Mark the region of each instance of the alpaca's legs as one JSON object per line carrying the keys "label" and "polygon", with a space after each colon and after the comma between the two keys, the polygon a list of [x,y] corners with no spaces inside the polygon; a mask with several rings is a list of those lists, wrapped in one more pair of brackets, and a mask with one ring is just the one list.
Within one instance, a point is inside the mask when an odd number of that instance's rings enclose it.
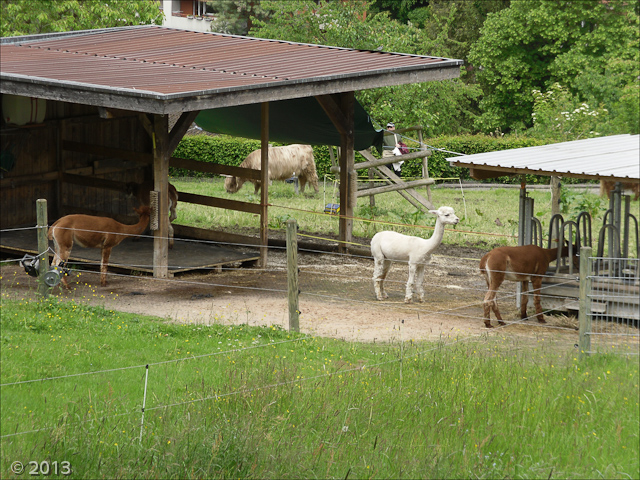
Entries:
{"label": "alpaca's legs", "polygon": [[301,193],[304,193],[306,184],[306,178],[302,176],[299,176],[298,178],[300,190]]}
{"label": "alpaca's legs", "polygon": [[107,268],[110,256],[111,251],[111,247],[103,247],[102,252],[101,269],[101,286],[106,288],[107,282],[106,278],[107,274]]}
{"label": "alpaca's legs", "polygon": [[482,272],[485,278],[487,284],[488,290],[485,296],[483,304],[484,316],[484,323],[487,328],[492,328],[490,320],[490,312],[493,311],[500,325],[505,325],[498,308],[498,306],[496,298],[497,292],[504,279],[504,273],[491,271],[488,269]]}
{"label": "alpaca's legs", "polygon": [[528,296],[529,298],[528,291],[528,281],[520,281],[521,287],[521,295],[520,302],[521,300],[520,311],[520,316],[523,320],[527,318],[527,312]]}
{"label": "alpaca's legs", "polygon": [[414,291],[417,295],[419,303],[424,301],[424,292],[423,283],[425,272],[425,264],[421,264],[417,266],[417,274],[416,281],[414,287]]}
{"label": "alpaca's legs", "polygon": [[531,281],[533,288],[534,302],[536,314],[539,323],[546,323],[543,316],[541,304],[540,299],[540,293],[542,285],[542,277],[538,276],[536,277],[532,277]]}
{"label": "alpaca's legs", "polygon": [[[67,235],[70,234],[70,242],[68,247],[61,247],[54,233],[53,237],[55,253],[54,258],[52,262],[52,266],[57,266],[61,264],[65,264],[69,258],[70,254],[73,244],[73,237],[71,232],[65,232]],[[62,274],[61,280],[65,288],[70,289],[67,279],[65,274]]]}
{"label": "alpaca's legs", "polygon": [[384,286],[383,284],[391,266],[391,261],[384,259],[381,260],[375,259],[373,279],[376,296],[378,300],[383,300],[389,297],[384,290]]}
{"label": "alpaca's legs", "polygon": [[411,303],[413,298],[413,289],[414,289],[417,265],[413,264],[409,264],[409,273],[407,282],[406,286],[405,297],[405,303]]}

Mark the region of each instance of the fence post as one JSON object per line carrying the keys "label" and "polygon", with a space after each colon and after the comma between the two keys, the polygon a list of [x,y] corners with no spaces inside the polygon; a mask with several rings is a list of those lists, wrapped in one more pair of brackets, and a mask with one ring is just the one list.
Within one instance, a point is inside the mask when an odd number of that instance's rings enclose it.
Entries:
{"label": "fence post", "polygon": [[299,332],[299,290],[297,253],[298,249],[297,240],[297,223],[295,219],[289,219],[287,222],[286,239],[287,253],[288,302],[289,318],[289,331]]}
{"label": "fence post", "polygon": [[592,248],[588,246],[583,246],[580,250],[580,260],[579,271],[580,275],[579,298],[579,312],[578,316],[579,322],[579,350],[581,356],[588,355],[591,350],[591,304],[589,297],[591,290],[590,265],[590,258],[592,254]]}
{"label": "fence post", "polygon": [[38,199],[36,203],[37,215],[37,233],[38,253],[40,257],[38,264],[38,292],[43,298],[47,298],[50,290],[44,280],[44,276],[47,272],[49,268],[49,257],[48,250],[49,246],[47,237],[48,229],[47,199]]}

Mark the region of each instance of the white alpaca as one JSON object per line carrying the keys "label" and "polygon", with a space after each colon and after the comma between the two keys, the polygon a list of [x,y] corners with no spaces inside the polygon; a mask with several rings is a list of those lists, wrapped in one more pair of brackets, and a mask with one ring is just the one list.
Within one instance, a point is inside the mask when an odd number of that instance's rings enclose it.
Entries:
{"label": "white alpaca", "polygon": [[412,303],[414,292],[417,294],[419,303],[424,300],[424,291],[422,286],[426,264],[430,261],[432,252],[440,245],[443,237],[445,224],[455,225],[460,221],[451,207],[444,206],[436,210],[429,210],[430,213],[437,215],[437,219],[433,235],[428,239],[405,235],[392,231],[382,231],[373,236],[371,243],[371,251],[375,262],[373,278],[376,295],[378,300],[383,300],[389,297],[384,290],[383,283],[393,262],[408,262],[409,268],[409,274],[406,286],[405,303]]}

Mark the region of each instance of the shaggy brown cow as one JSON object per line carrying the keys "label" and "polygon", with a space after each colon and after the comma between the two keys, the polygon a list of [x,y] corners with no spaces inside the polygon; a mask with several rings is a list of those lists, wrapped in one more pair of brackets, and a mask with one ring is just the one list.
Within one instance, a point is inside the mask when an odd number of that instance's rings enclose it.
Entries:
{"label": "shaggy brown cow", "polygon": [[[304,193],[307,181],[318,194],[318,181],[312,147],[308,145],[295,144],[291,145],[269,148],[268,175],[269,180],[286,180],[297,174],[300,186],[300,190]],[[225,181],[225,188],[228,193],[236,193],[247,180],[254,183],[256,195],[260,190],[262,181],[233,176],[229,176]],[[261,148],[251,153],[239,166],[245,168],[261,170]]]}

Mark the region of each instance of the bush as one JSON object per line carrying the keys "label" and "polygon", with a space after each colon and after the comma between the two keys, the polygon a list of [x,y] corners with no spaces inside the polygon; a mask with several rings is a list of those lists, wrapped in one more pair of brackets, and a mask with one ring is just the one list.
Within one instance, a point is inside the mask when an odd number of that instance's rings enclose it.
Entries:
{"label": "bush", "polygon": [[[461,153],[467,155],[495,151],[521,148],[546,144],[543,140],[529,137],[470,135],[462,136],[441,136],[425,141],[430,146],[444,151],[434,151],[429,158],[429,175],[433,178],[459,178],[463,180],[472,180],[467,168],[452,167],[447,159],[456,155],[445,151]],[[174,153],[176,157],[233,166],[237,166],[253,151],[260,148],[260,141],[226,136],[189,135],[182,139]],[[316,167],[319,178],[331,173],[331,160],[328,146],[313,146]],[[422,159],[416,159],[403,163],[403,177],[421,177]],[[170,168],[170,175],[175,176],[200,177],[211,177],[215,175],[174,168]],[[493,183],[520,183],[521,176],[505,176],[487,180]],[[526,175],[527,184],[548,184],[549,176]],[[359,162],[366,161],[357,151],[355,161]],[[579,180],[564,178],[563,183],[573,183]],[[406,142],[411,147],[416,146],[410,140]],[[275,142],[271,145],[283,145]],[[360,175],[367,174],[360,170]]]}

